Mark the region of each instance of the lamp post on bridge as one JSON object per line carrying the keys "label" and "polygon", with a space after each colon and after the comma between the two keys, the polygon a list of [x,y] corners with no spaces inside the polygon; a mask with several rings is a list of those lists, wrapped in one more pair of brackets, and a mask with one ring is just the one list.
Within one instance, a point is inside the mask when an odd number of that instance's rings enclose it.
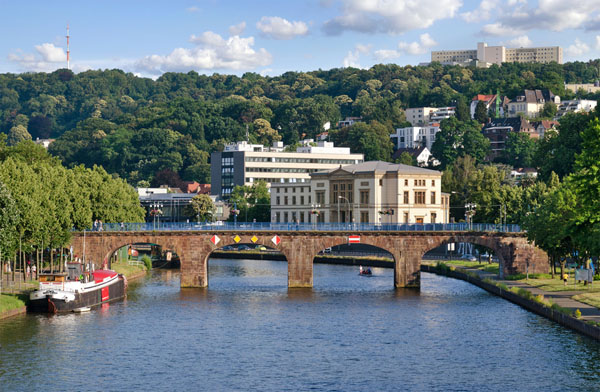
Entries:
{"label": "lamp post on bridge", "polygon": [[311,215],[313,215],[313,230],[316,230],[316,228],[320,214],[319,208],[322,206],[319,204],[312,204],[311,207]]}
{"label": "lamp post on bridge", "polygon": [[338,221],[341,221],[340,216],[340,211],[339,200],[342,199],[346,201],[347,203],[347,215],[349,215],[345,218],[349,220],[350,208],[350,203],[348,199],[347,198],[340,195],[339,197],[338,195]]}
{"label": "lamp post on bridge", "polygon": [[[153,217],[153,230],[156,230],[157,226],[157,220],[162,213],[163,204],[158,202],[155,202],[150,204],[150,209],[151,207],[150,213]],[[159,224],[160,226],[160,222],[158,219]]]}
{"label": "lamp post on bridge", "polygon": [[465,216],[467,223],[467,227],[470,231],[472,228],[472,219],[476,212],[475,209],[478,206],[474,203],[466,203],[465,206],[466,211],[465,212]]}

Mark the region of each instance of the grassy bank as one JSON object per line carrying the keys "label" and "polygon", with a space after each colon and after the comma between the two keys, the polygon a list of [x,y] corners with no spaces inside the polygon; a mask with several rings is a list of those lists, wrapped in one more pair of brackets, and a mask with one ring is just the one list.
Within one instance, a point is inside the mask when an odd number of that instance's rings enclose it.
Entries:
{"label": "grassy bank", "polygon": [[142,272],[146,272],[147,270],[146,266],[142,264],[129,264],[126,260],[118,263],[112,263],[111,268],[118,273],[123,274],[127,278],[138,275]]}
{"label": "grassy bank", "polygon": [[10,311],[24,307],[26,304],[26,300],[27,294],[0,294],[0,318],[4,313],[8,313]]}

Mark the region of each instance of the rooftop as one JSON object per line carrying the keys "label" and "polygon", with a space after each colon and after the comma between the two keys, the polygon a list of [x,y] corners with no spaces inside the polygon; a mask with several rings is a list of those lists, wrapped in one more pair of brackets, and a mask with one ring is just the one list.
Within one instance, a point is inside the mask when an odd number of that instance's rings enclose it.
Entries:
{"label": "rooftop", "polygon": [[352,174],[367,173],[385,174],[386,173],[395,173],[417,175],[441,175],[441,172],[408,165],[391,163],[380,161],[369,161],[358,164],[341,166],[339,168],[312,173],[311,176],[318,175],[327,175],[337,171],[344,171]]}

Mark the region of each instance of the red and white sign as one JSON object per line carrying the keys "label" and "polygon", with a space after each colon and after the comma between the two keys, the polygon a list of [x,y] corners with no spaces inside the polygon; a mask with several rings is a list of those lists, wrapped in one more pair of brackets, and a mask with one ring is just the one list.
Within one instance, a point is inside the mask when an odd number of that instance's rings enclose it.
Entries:
{"label": "red and white sign", "polygon": [[348,243],[351,244],[356,243],[360,243],[360,236],[356,235],[352,235],[348,237]]}
{"label": "red and white sign", "polygon": [[271,240],[276,246],[280,244],[281,240],[281,238],[279,236],[275,235]]}
{"label": "red and white sign", "polygon": [[213,235],[210,240],[214,245],[216,245],[220,242],[220,238],[216,235]]}

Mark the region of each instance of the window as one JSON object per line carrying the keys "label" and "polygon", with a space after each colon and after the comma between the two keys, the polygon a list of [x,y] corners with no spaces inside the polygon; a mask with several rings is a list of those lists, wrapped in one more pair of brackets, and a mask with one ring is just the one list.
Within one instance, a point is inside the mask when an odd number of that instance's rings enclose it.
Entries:
{"label": "window", "polygon": [[368,223],[369,221],[369,215],[368,211],[361,211],[360,216],[360,222],[363,223]]}
{"label": "window", "polygon": [[368,205],[369,203],[369,190],[361,190],[360,193],[360,204],[363,205]]}
{"label": "window", "polygon": [[379,186],[383,186],[383,179],[380,179],[379,182]]}
{"label": "window", "polygon": [[288,196],[285,196],[284,199],[284,205],[286,205],[287,207],[288,203]]}
{"label": "window", "polygon": [[276,223],[280,223],[280,212],[276,212]]}
{"label": "window", "polygon": [[276,205],[280,205],[280,198],[278,195],[276,198]]}
{"label": "window", "polygon": [[296,204],[296,196],[293,196],[292,199],[292,205],[295,206]]}
{"label": "window", "polygon": [[282,222],[286,223],[284,222],[289,222],[288,217],[288,212],[284,212],[284,221]]}
{"label": "window", "polygon": [[404,184],[406,186],[408,186],[408,179],[405,179]]}
{"label": "window", "polygon": [[432,180],[432,186],[435,186],[435,180]]}
{"label": "window", "polygon": [[404,223],[409,223],[409,214],[408,212],[404,212]]}
{"label": "window", "polygon": [[300,204],[303,205],[304,205],[304,196],[300,196]]}
{"label": "window", "polygon": [[315,194],[316,202],[317,204],[324,205],[325,203],[325,192],[323,191],[317,191]]}
{"label": "window", "polygon": [[431,223],[436,223],[437,215],[436,213],[432,212],[430,213],[431,217]]}
{"label": "window", "polygon": [[403,203],[405,204],[409,204],[409,193],[408,191],[404,191],[404,198]]}
{"label": "window", "polygon": [[414,196],[414,202],[415,204],[420,205],[425,204],[425,191],[415,191]]}
{"label": "window", "polygon": [[436,192],[432,191],[431,194],[431,199],[430,203],[432,204],[436,204]]}

